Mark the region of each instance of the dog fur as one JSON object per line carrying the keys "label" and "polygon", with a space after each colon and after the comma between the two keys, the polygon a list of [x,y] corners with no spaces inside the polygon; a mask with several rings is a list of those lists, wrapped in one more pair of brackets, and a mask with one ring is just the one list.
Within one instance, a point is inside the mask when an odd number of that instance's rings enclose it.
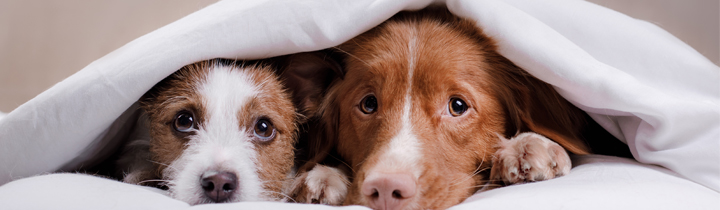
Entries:
{"label": "dog fur", "polygon": [[[139,138],[128,145],[125,156],[119,162],[126,174],[124,182],[151,185],[155,182],[160,182],[168,187],[171,196],[192,205],[205,203],[251,201],[278,201],[286,198],[282,193],[285,181],[290,174],[293,164],[298,118],[290,95],[271,66],[258,63],[216,59],[192,64],[184,67],[157,84],[140,99],[141,108],[145,113],[139,122],[147,124],[149,138]],[[236,185],[223,185],[213,196],[223,195],[227,197],[213,197],[204,190],[204,179],[224,175],[228,175],[218,179],[234,180]],[[193,123],[187,128],[189,115]],[[185,130],[178,130],[178,121]],[[186,121],[179,121],[181,116]]]}
{"label": "dog fur", "polygon": [[[320,183],[342,183],[333,181],[344,174],[348,176],[349,186],[324,186],[335,191],[347,193],[343,204],[365,205],[375,209],[443,209],[459,203],[483,187],[504,182],[509,184],[549,179],[569,173],[570,163],[567,151],[577,154],[586,154],[590,151],[579,136],[584,121],[582,112],[560,96],[551,86],[530,75],[499,54],[492,39],[484,34],[472,21],[455,16],[444,8],[433,7],[415,12],[401,12],[382,24],[325,53],[327,58],[338,58],[321,60],[316,66],[340,66],[342,74],[328,81],[320,103],[310,117],[317,120],[317,132],[312,141],[316,156],[300,171],[294,196],[307,194],[316,182],[310,180],[324,179],[329,181]],[[348,169],[345,173],[313,173],[313,169],[326,170],[321,163],[330,159],[340,159]],[[307,68],[326,73],[329,68]],[[322,194],[305,197],[322,200]]]}

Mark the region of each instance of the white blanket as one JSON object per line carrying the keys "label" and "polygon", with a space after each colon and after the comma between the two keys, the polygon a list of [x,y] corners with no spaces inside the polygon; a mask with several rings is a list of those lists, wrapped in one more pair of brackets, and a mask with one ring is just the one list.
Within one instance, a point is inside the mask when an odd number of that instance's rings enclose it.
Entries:
{"label": "white blanket", "polygon": [[[567,99],[590,114],[596,121],[615,136],[627,143],[636,160],[642,163],[662,166],[676,172],[682,177],[717,192],[720,188],[720,69],[693,49],[658,27],[593,4],[577,0],[447,0],[446,4],[453,13],[476,20],[486,33],[497,41],[500,53],[535,76],[553,85]],[[248,1],[225,0],[214,4],[135,40],[98,60],[19,107],[0,120],[0,185],[16,179],[59,170],[70,170],[93,163],[117,146],[133,117],[132,106],[139,97],[156,83],[184,65],[215,57],[253,59],[326,48],[337,45],[375,26],[401,10],[422,8],[430,4],[429,0],[361,0],[347,1],[325,0],[287,1],[276,0]]]}
{"label": "white blanket", "polygon": [[[576,165],[569,175],[547,181],[501,188],[477,194],[463,203],[450,208],[454,210],[467,209],[546,209],[550,210],[565,209],[601,210],[630,209],[676,210],[681,209],[695,210],[706,209],[717,209],[720,197],[715,191],[679,177],[673,172],[661,167],[644,165],[628,159],[604,156],[591,155],[583,157],[574,157],[573,161]],[[93,176],[78,174],[52,174],[17,180],[0,187],[0,205],[4,209],[78,209],[95,210],[156,209],[189,210],[212,209],[256,209],[261,210],[274,209],[334,209],[330,206],[293,204],[274,202],[248,202],[191,206],[186,203],[167,197],[161,190],[118,182]],[[368,209],[360,206],[343,207],[343,209]]]}

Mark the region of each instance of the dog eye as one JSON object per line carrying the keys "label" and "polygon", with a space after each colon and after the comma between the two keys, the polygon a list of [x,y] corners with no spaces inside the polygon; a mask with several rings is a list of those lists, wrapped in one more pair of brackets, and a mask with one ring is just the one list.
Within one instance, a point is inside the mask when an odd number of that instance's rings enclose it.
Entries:
{"label": "dog eye", "polygon": [[468,107],[466,103],[466,102],[461,99],[457,98],[451,98],[450,102],[449,103],[449,111],[451,115],[455,117],[460,116],[465,112],[467,111]]}
{"label": "dog eye", "polygon": [[363,113],[368,114],[374,113],[377,109],[377,105],[378,106],[376,97],[373,95],[369,95],[367,96],[361,100],[360,104],[360,108]]}
{"label": "dog eye", "polygon": [[194,119],[193,114],[189,112],[184,111],[179,113],[178,113],[175,118],[173,125],[174,129],[180,132],[190,132],[194,126]]}
{"label": "dog eye", "polygon": [[271,140],[274,136],[276,131],[274,127],[270,121],[265,119],[261,119],[256,122],[256,123],[254,127],[254,132],[257,137],[261,139],[259,140],[266,141]]}

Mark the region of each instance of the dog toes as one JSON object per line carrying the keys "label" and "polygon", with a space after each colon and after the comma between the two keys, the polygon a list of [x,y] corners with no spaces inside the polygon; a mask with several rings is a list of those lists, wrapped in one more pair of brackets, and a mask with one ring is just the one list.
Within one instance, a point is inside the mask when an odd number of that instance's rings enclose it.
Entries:
{"label": "dog toes", "polygon": [[571,165],[569,156],[565,150],[558,144],[545,137],[535,133],[523,133],[509,140],[502,139],[498,150],[495,154],[493,160],[493,165],[491,171],[491,179],[501,181],[507,184],[511,184],[546,180],[569,173]]}
{"label": "dog toes", "polygon": [[339,169],[322,165],[316,165],[313,169],[300,175],[295,181],[292,188],[294,188],[291,194],[297,203],[310,203],[334,205],[341,205],[347,194],[348,186],[349,182],[347,176],[341,171]]}

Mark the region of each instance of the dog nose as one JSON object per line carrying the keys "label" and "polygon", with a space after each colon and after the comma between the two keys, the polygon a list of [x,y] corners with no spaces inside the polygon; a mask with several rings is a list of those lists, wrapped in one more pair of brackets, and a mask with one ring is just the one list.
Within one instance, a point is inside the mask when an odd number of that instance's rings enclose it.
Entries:
{"label": "dog nose", "polygon": [[234,173],[228,172],[206,172],[202,177],[201,182],[201,186],[204,191],[205,196],[212,201],[216,203],[224,202],[230,199],[233,193],[236,189],[238,185],[237,177]]}
{"label": "dog nose", "polygon": [[361,189],[362,193],[369,202],[371,208],[376,209],[388,210],[391,209],[402,209],[407,203],[416,193],[416,180],[409,174],[371,174],[364,182]]}

